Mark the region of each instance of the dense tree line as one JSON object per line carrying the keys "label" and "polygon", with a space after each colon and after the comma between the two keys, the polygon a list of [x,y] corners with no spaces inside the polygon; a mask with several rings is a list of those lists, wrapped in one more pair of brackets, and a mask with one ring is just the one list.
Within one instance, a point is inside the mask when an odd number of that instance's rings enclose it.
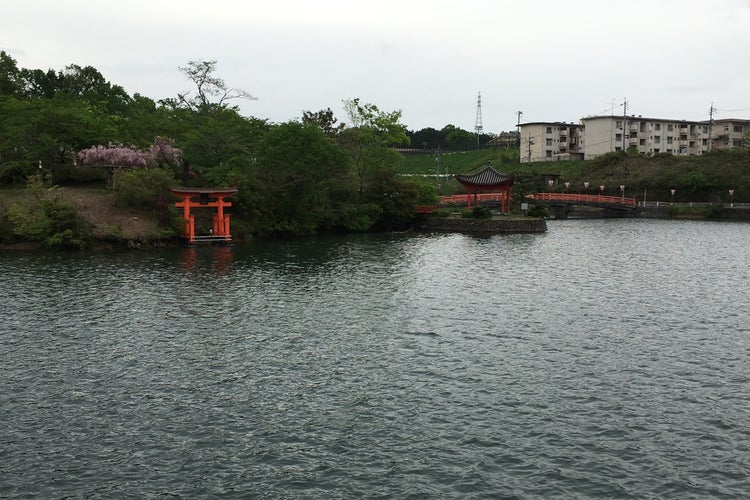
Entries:
{"label": "dense tree line", "polygon": [[437,149],[446,150],[463,151],[477,149],[484,147],[496,135],[483,133],[478,135],[474,132],[470,132],[457,127],[450,123],[439,130],[430,127],[415,131],[409,131],[408,134],[412,148],[426,150],[433,150]]}
{"label": "dense tree line", "polygon": [[[301,120],[275,124],[259,118],[241,116],[233,99],[254,99],[244,90],[230,88],[215,73],[215,61],[193,61],[180,69],[194,85],[194,91],[159,101],[137,94],[129,95],[122,87],[108,82],[96,68],[71,65],[60,71],[19,68],[8,54],[0,51],[0,184],[16,184],[43,170],[57,184],[92,182],[107,183],[107,163],[125,162],[124,158],[140,158],[140,168],[132,164],[113,165],[130,167],[130,184],[139,171],[161,169],[177,184],[185,178],[191,185],[238,186],[239,192],[234,199],[233,232],[247,235],[270,234],[306,234],[326,230],[346,230],[395,229],[409,224],[416,204],[432,200],[431,190],[395,175],[401,158],[394,148],[409,146],[409,136],[398,112],[387,112],[355,98],[344,102],[347,124],[338,123],[331,110],[303,111]],[[170,146],[169,154],[160,156],[156,148]]]}

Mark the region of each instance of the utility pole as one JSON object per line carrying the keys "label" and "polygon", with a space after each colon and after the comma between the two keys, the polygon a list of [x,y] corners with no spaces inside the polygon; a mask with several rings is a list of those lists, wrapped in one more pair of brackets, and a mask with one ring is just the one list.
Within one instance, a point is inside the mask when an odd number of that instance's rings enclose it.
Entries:
{"label": "utility pole", "polygon": [[712,101],[711,104],[709,112],[709,116],[708,143],[708,152],[711,152],[712,138],[713,114],[715,110],[714,106]]}
{"label": "utility pole", "polygon": [[629,139],[629,132],[627,128],[628,127],[627,122],[627,107],[628,105],[627,98],[624,98],[623,107],[623,139],[622,150],[627,151],[626,143],[626,139]]}
{"label": "utility pole", "polygon": [[520,123],[521,117],[524,113],[521,111],[517,111],[517,146],[520,152],[521,141],[520,128]]}
{"label": "utility pole", "polygon": [[477,147],[480,143],[480,137],[483,132],[482,120],[481,105],[481,92],[479,92],[477,99],[477,110],[475,124],[475,132],[477,136]]}

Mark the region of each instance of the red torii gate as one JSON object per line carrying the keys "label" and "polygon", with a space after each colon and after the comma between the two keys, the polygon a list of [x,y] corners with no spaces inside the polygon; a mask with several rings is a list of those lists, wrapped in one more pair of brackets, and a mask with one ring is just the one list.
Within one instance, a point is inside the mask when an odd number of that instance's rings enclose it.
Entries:
{"label": "red torii gate", "polygon": [[456,174],[454,178],[467,189],[467,205],[469,209],[472,207],[472,193],[474,196],[474,205],[477,205],[477,193],[481,191],[500,191],[501,213],[508,213],[511,209],[511,199],[510,194],[515,180],[514,176],[505,175],[498,172],[489,165],[482,170],[473,174]]}
{"label": "red torii gate", "polygon": [[[237,188],[204,188],[172,187],[171,191],[177,196],[184,199],[175,203],[176,207],[183,209],[183,217],[185,224],[182,237],[189,243],[193,243],[197,241],[211,241],[230,242],[231,238],[229,215],[224,213],[224,208],[231,207],[232,203],[224,200],[237,192]],[[217,209],[213,216],[213,227],[210,235],[195,235],[195,216],[190,212],[191,208],[202,208],[209,207]],[[192,199],[197,197],[197,201]]]}

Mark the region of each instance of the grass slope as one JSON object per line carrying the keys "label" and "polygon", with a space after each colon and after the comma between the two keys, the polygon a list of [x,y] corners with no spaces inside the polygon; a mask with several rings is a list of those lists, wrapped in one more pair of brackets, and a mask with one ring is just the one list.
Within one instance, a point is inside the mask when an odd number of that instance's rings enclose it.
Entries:
{"label": "grass slope", "polygon": [[[441,174],[469,173],[477,171],[490,161],[493,167],[500,172],[517,176],[516,191],[522,193],[538,191],[564,191],[564,182],[569,182],[569,192],[584,192],[584,182],[589,182],[589,193],[598,193],[601,185],[605,186],[604,194],[620,196],[620,184],[626,187],[625,196],[642,198],[645,191],[648,201],[672,201],[671,189],[675,189],[674,201],[730,202],[729,189],[734,190],[733,202],[750,202],[750,149],[739,149],[716,151],[705,155],[680,157],[666,154],[650,156],[620,152],[604,155],[594,160],[584,161],[566,161],[527,163],[519,163],[517,151],[504,149],[471,151],[462,153],[414,155],[406,156],[399,169],[399,173],[435,175],[438,156]],[[555,185],[550,189],[548,179],[555,179]]]}

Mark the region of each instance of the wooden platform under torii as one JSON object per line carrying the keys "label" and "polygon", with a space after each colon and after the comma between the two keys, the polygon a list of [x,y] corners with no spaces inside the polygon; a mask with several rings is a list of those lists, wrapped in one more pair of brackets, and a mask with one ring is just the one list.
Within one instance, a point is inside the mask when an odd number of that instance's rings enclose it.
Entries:
{"label": "wooden platform under torii", "polygon": [[[171,191],[183,200],[175,203],[175,207],[182,208],[184,227],[182,237],[187,243],[206,242],[227,243],[231,241],[230,216],[223,211],[233,204],[225,200],[238,191],[235,187],[224,188],[203,188],[171,187]],[[190,210],[198,208],[215,208],[212,227],[208,235],[195,235],[195,216]]]}
{"label": "wooden platform under torii", "polygon": [[455,179],[467,189],[467,202],[468,208],[472,208],[472,194],[474,198],[474,205],[477,205],[477,193],[484,192],[498,192],[500,196],[500,209],[501,213],[506,213],[510,212],[511,206],[511,191],[516,177],[499,173],[488,164],[483,170],[473,174],[456,174]]}

